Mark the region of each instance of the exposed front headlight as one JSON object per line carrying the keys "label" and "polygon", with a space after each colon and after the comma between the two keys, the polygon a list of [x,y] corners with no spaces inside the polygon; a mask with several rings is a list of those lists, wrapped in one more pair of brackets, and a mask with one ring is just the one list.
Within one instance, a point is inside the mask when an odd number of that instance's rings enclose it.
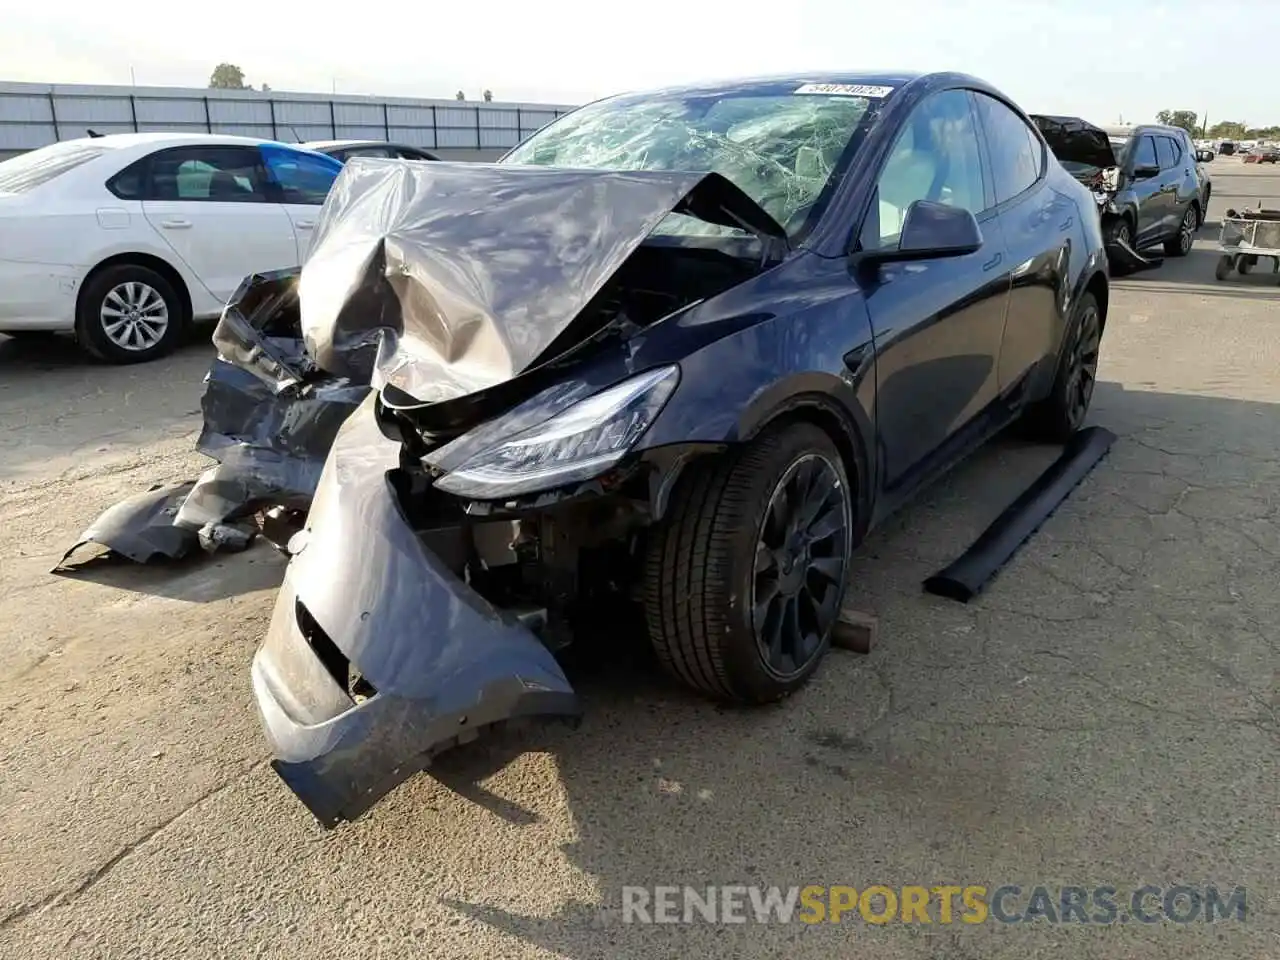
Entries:
{"label": "exposed front headlight", "polygon": [[667,366],[643,373],[583,400],[546,421],[506,439],[478,453],[435,482],[437,488],[461,496],[479,499],[496,499],[540,491],[590,479],[617,464],[637,442],[662,409],[680,380],[678,366]]}

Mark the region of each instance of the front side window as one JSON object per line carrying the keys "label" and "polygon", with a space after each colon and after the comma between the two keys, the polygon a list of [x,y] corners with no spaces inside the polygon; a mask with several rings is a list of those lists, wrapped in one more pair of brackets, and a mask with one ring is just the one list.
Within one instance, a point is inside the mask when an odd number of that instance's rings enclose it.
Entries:
{"label": "front side window", "polygon": [[0,193],[20,194],[25,193],[51,181],[65,172],[97,158],[106,152],[104,148],[90,144],[69,141],[53,144],[0,162]]}
{"label": "front side window", "polygon": [[967,92],[961,89],[936,93],[919,105],[905,123],[877,180],[877,198],[862,234],[862,247],[883,249],[897,245],[910,206],[916,201],[925,200],[954,205],[978,214],[986,207],[977,128]]}
{"label": "front side window", "polygon": [[[816,85],[808,84],[782,90],[714,92],[703,94],[660,94],[642,98],[619,98],[585,106],[544,127],[505,156],[501,162],[592,169],[716,172],[726,177],[760,205],[795,239],[816,221],[842,172],[883,102],[883,98],[811,91]],[[672,214],[654,232],[716,235],[743,232]]]}
{"label": "front side window", "polygon": [[996,203],[1003,203],[1030,188],[1039,178],[1043,169],[1043,147],[1038,136],[1012,109],[993,97],[975,93],[974,97],[985,133],[990,160]]}
{"label": "front side window", "polygon": [[360,148],[353,148],[343,152],[340,158],[345,161],[355,157],[391,158],[393,155],[387,148],[379,147],[364,147]]}
{"label": "front side window", "polygon": [[334,181],[342,170],[342,163],[332,157],[319,154],[311,154],[279,147],[267,146],[260,148],[271,179],[278,187],[281,193],[281,202],[288,204],[322,205]]}
{"label": "front side window", "polygon": [[163,151],[150,158],[150,182],[147,192],[148,199],[166,201],[239,202],[263,202],[267,201],[263,181],[263,172],[253,149],[236,147],[187,147]]}

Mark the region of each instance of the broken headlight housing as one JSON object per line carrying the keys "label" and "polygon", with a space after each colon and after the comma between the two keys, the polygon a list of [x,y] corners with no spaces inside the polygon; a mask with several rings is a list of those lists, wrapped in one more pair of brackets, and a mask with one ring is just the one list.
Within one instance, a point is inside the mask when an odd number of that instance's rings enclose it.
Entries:
{"label": "broken headlight housing", "polygon": [[679,382],[679,368],[669,365],[637,375],[581,401],[540,424],[509,437],[477,453],[435,482],[436,488],[460,496],[477,499],[497,499],[546,490],[594,478],[618,463],[628,453],[661,411]]}

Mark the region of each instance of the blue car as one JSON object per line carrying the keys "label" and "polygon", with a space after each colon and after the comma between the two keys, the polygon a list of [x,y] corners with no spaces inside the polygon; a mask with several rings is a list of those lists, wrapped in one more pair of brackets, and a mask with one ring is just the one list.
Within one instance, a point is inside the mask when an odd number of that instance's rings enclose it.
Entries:
{"label": "blue car", "polygon": [[301,335],[315,364],[337,376],[370,377],[371,392],[337,432],[304,526],[289,542],[290,562],[268,633],[252,665],[255,693],[280,776],[325,826],[356,817],[442,750],[516,716],[577,714],[581,706],[556,656],[567,644],[619,644],[625,626],[637,623],[672,676],[718,701],[757,704],[781,699],[809,680],[825,654],[846,590],[852,553],[874,525],[1008,424],[1048,443],[1061,443],[1081,426],[1091,400],[1110,292],[1103,240],[1091,193],[1059,166],[1030,118],[998,90],[968,75],[847,75],[773,77],[621,96],[590,104],[545,127],[494,165],[352,158],[335,184],[298,283]]}

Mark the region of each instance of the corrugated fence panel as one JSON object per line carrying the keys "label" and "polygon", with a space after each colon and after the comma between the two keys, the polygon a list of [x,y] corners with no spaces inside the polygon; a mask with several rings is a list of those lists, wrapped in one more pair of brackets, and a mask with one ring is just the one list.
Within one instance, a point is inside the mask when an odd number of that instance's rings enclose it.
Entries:
{"label": "corrugated fence panel", "polygon": [[[161,98],[137,96],[134,100],[138,124],[170,124],[182,129],[192,124],[206,125],[205,100],[193,98]],[[127,100],[125,106],[127,111],[128,107]]]}
{"label": "corrugated fence panel", "polygon": [[13,123],[0,126],[0,153],[35,149],[55,141],[53,124],[39,124]]}
{"label": "corrugated fence panel", "polygon": [[388,105],[388,118],[391,125],[398,127],[419,127],[429,129],[433,128],[434,115],[431,107]]}
{"label": "corrugated fence panel", "polygon": [[443,148],[478,148],[476,129],[452,129],[443,127],[436,130],[437,146]]}
{"label": "corrugated fence panel", "polygon": [[477,108],[480,128],[516,129],[519,124],[519,111],[502,109]]}
{"label": "corrugated fence panel", "polygon": [[480,133],[480,147],[513,147],[519,142],[520,138],[518,131],[514,129],[507,130],[497,129],[482,129]]}
{"label": "corrugated fence panel", "polygon": [[60,124],[64,121],[69,124],[83,123],[94,124],[125,123],[132,124],[133,118],[129,101],[125,98],[69,97],[55,97],[57,117]]}
{"label": "corrugated fence panel", "polygon": [[7,121],[20,123],[27,122],[52,122],[52,105],[48,96],[0,94],[0,116]]}
{"label": "corrugated fence panel", "polygon": [[271,103],[260,101],[214,99],[210,98],[209,103],[209,117],[215,125],[219,123],[248,124],[265,124],[270,125],[272,117]]}
{"label": "corrugated fence panel", "polygon": [[371,126],[382,126],[384,121],[382,104],[363,104],[334,102],[334,116],[338,125]]}
{"label": "corrugated fence panel", "polygon": [[331,124],[332,119],[329,102],[316,102],[281,100],[276,102],[276,117],[278,123],[284,123],[314,125],[325,125],[332,129]]}
{"label": "corrugated fence panel", "polygon": [[573,108],[552,105],[503,102],[362,98],[269,91],[224,91],[212,89],[37,84],[0,82],[0,154],[34,149],[51,142],[85,136],[89,128],[104,134],[138,131],[187,133],[200,131],[301,141],[339,139],[386,139],[427,148],[502,151]]}
{"label": "corrugated fence panel", "polygon": [[391,126],[388,139],[394,142],[431,149],[437,146],[434,131],[428,128],[416,127],[407,127]]}

